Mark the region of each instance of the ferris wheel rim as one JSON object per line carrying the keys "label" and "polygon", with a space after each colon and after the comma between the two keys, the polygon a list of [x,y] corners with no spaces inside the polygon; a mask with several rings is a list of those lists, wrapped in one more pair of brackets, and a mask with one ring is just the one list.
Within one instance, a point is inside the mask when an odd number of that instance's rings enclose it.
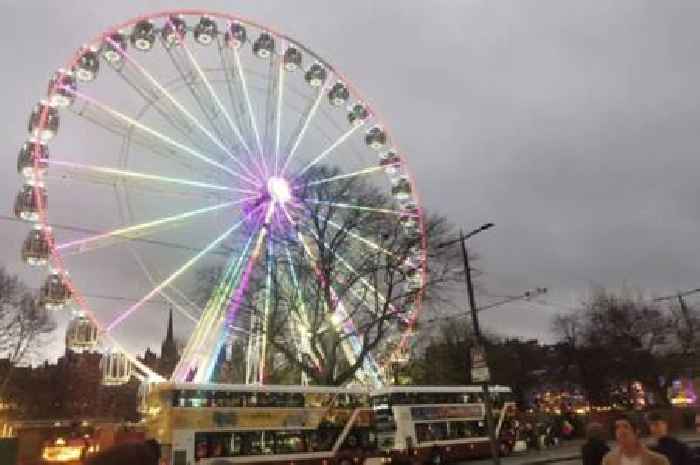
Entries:
{"label": "ferris wheel rim", "polygon": [[[391,134],[389,126],[353,83],[326,60],[299,41],[266,26],[238,15],[195,9],[178,9],[161,11],[136,17],[107,29],[88,42],[88,47],[104,42],[110,35],[133,26],[139,22],[180,15],[185,16],[204,16],[238,22],[268,32],[297,46],[323,65],[348,87],[351,92],[364,104],[374,119]],[[50,234],[50,261],[53,269],[60,273],[72,293],[74,300],[96,326],[100,334],[108,339],[111,345],[125,353],[130,359],[138,360],[115,339],[96,316],[76,285],[70,277],[61,251],[56,249],[55,241]],[[425,282],[427,278],[427,242],[425,218],[422,214],[417,216],[420,235],[420,247],[422,259],[420,265],[421,279]],[[406,163],[405,154],[393,140],[391,146],[396,148],[397,155],[402,162],[403,172],[411,187],[413,199],[420,209],[421,202],[419,192],[416,188],[415,179],[408,163]],[[50,228],[47,209],[42,200],[38,198],[38,221],[45,228]],[[410,320],[411,327],[419,317],[422,308],[423,288],[416,297],[416,309]],[[73,69],[85,48],[77,48],[74,57],[69,61],[67,69]],[[40,130],[46,128],[47,120],[46,109],[43,110],[39,123]],[[35,165],[34,175],[39,183],[43,183],[43,176]],[[409,331],[402,332],[401,346],[405,346]]]}

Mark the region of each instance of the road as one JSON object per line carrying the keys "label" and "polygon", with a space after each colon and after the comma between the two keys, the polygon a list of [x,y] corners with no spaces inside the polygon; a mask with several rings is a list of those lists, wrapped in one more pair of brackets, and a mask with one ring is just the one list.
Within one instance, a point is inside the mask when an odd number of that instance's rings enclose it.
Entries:
{"label": "road", "polygon": [[[574,440],[572,441],[566,441],[559,447],[542,451],[535,450],[510,456],[501,460],[502,465],[544,465],[548,464],[565,465],[581,465],[580,452],[580,448],[584,441],[582,440]],[[692,433],[678,435],[679,439],[694,447],[700,446],[700,434]],[[459,465],[489,465],[492,463],[491,459],[482,459],[480,460],[463,462]]]}

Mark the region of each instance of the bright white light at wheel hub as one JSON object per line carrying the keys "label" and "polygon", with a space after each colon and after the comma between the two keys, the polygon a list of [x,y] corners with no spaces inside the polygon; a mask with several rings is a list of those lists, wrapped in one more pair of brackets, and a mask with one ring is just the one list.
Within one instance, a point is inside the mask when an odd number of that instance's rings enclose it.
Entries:
{"label": "bright white light at wheel hub", "polygon": [[283,204],[291,200],[292,196],[289,184],[286,180],[280,177],[269,177],[267,184],[267,189],[270,196],[276,203]]}

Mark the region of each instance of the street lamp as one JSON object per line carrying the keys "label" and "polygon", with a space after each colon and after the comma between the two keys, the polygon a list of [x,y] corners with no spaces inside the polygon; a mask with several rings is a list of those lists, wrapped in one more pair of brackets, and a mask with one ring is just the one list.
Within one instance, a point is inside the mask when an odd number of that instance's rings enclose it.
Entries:
{"label": "street lamp", "polygon": [[[473,355],[478,353],[483,357],[483,361],[486,371],[485,376],[481,377],[477,380],[481,383],[485,406],[486,420],[489,436],[492,457],[494,465],[500,465],[499,449],[495,435],[495,428],[492,410],[492,401],[488,386],[489,378],[485,358],[484,342],[479,323],[478,315],[478,311],[475,300],[467,247],[465,242],[470,238],[481,232],[491,228],[495,225],[489,222],[484,224],[480,227],[471,231],[465,235],[461,229],[459,238],[436,245],[439,248],[444,248],[459,242],[461,245],[464,266],[465,278],[469,308],[471,314],[474,332],[477,343],[477,350],[472,351]],[[474,371],[472,368],[472,376],[474,380]]]}

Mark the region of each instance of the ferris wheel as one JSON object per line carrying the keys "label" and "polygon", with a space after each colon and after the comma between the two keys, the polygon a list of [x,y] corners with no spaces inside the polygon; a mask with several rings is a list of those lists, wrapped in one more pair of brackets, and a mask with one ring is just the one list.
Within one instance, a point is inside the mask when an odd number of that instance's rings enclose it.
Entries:
{"label": "ferris wheel", "polygon": [[[388,366],[407,357],[426,279],[426,244],[423,217],[407,162],[382,120],[339,71],[300,42],[238,16],[186,9],[151,14],[117,25],[87,43],[50,79],[47,95],[30,111],[28,137],[20,149],[16,168],[24,181],[15,200],[15,215],[33,225],[21,249],[25,263],[48,269],[38,300],[48,311],[73,311],[65,342],[74,350],[103,350],[103,383],[116,385],[136,376],[149,381],[164,380],[128,349],[151,332],[157,303],[169,305],[191,326],[172,380],[179,382],[210,382],[222,346],[237,338],[245,343],[245,382],[264,383],[274,344],[271,327],[289,341],[288,352],[312,364],[324,363],[312,342],[333,333],[347,365],[362,361],[353,381],[377,385],[387,382]],[[107,303],[94,296],[104,292],[133,297],[133,301]],[[321,324],[309,308],[320,294],[326,294]],[[214,282],[202,280],[202,270],[216,270]],[[379,329],[373,323],[380,308],[385,308]]]}

